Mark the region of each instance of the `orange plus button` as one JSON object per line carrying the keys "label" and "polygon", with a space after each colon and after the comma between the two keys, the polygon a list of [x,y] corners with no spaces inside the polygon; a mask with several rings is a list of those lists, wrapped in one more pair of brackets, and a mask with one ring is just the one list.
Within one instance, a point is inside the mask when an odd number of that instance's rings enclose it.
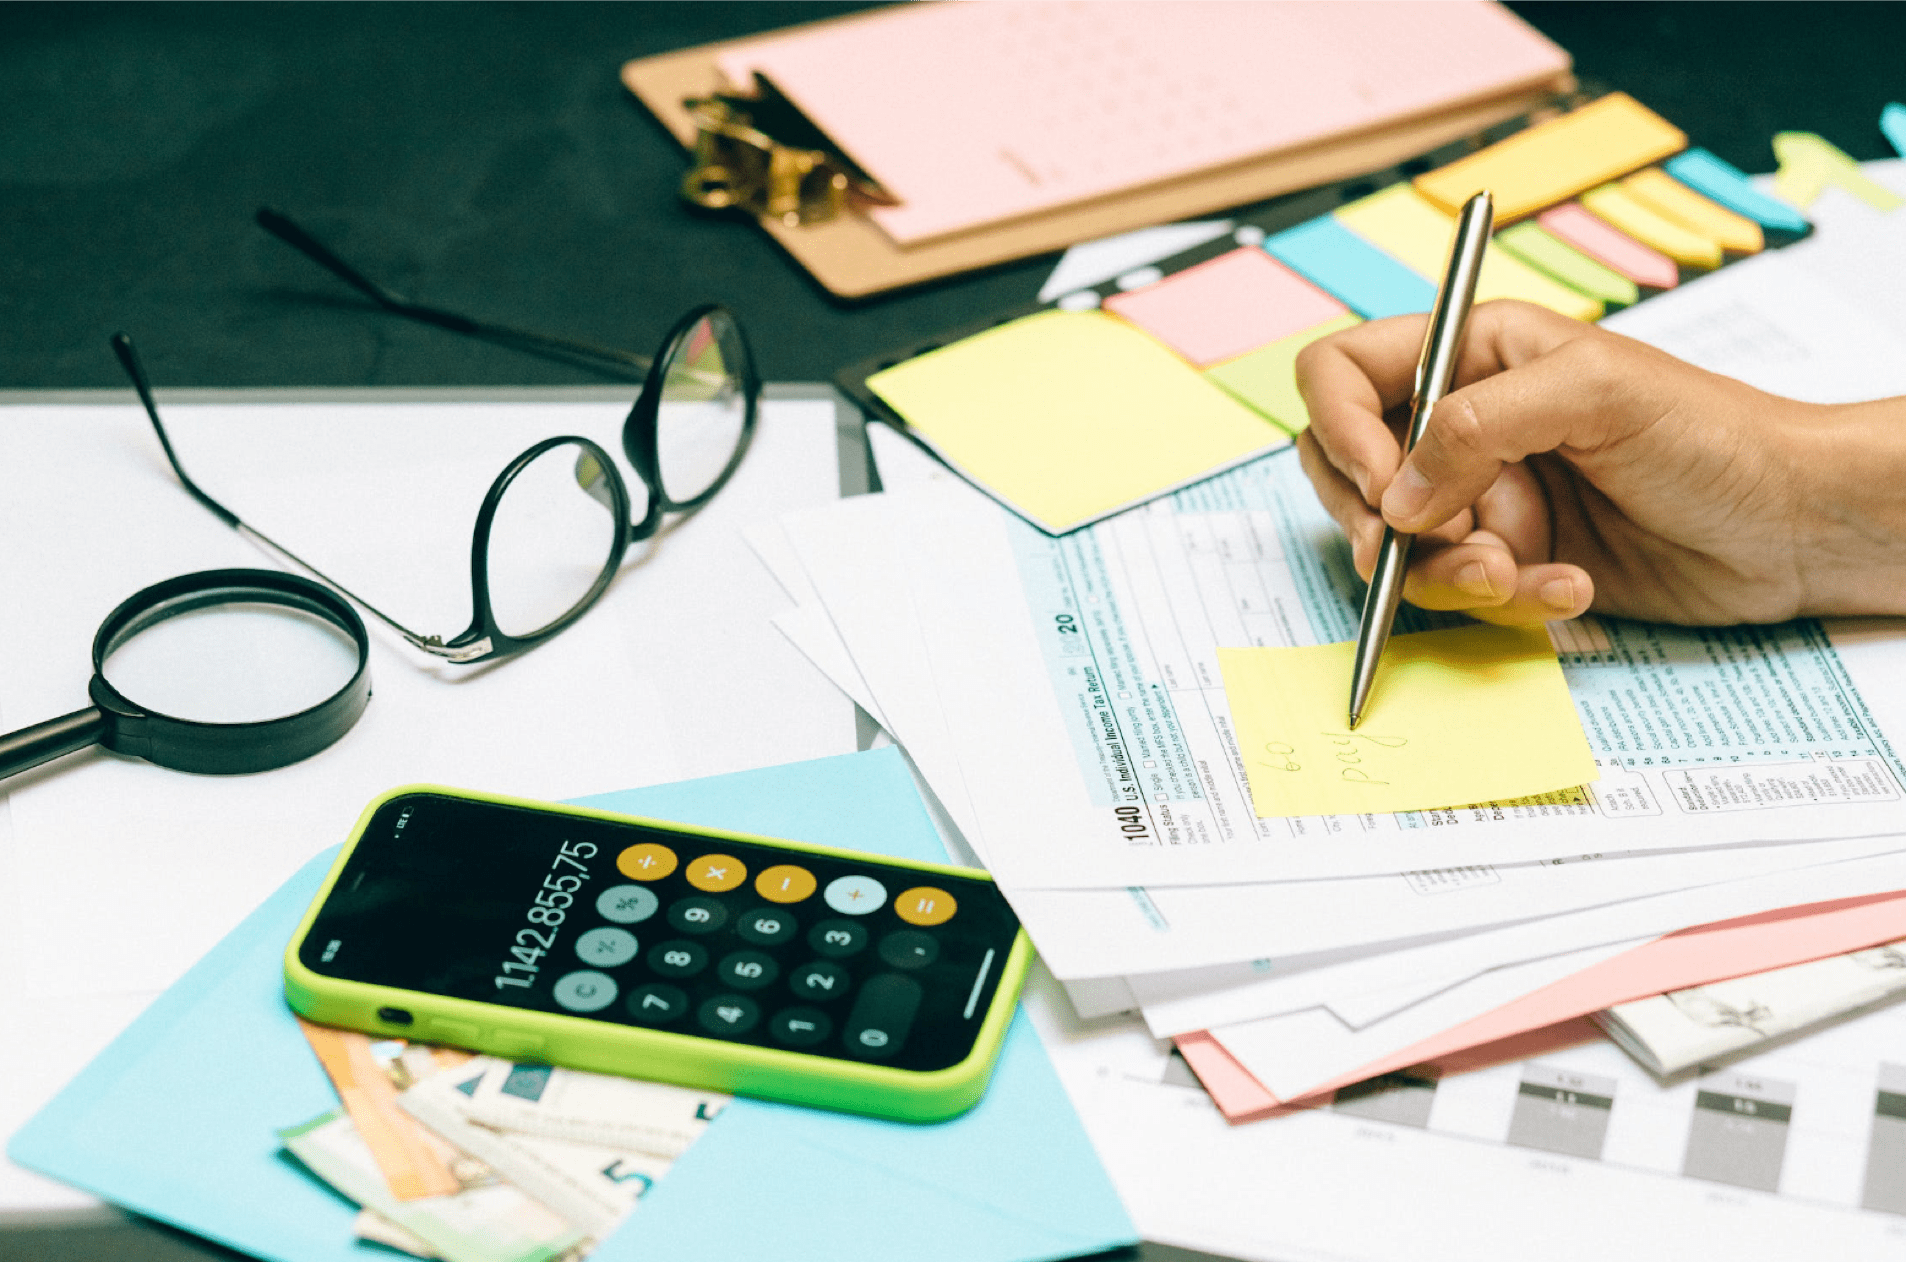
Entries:
{"label": "orange plus button", "polygon": [[731,856],[712,854],[699,857],[688,865],[685,875],[689,883],[699,889],[709,892],[720,892],[734,889],[743,883],[747,875],[746,867],[741,861]]}
{"label": "orange plus button", "polygon": [[796,865],[775,865],[761,872],[756,878],[755,889],[763,898],[776,903],[795,903],[810,897],[817,888],[817,880],[811,872]]}
{"label": "orange plus button", "polygon": [[956,913],[957,903],[951,895],[942,890],[931,887],[916,887],[903,892],[894,903],[895,913],[904,921],[919,926],[934,926],[946,922]]}
{"label": "orange plus button", "polygon": [[631,879],[643,881],[660,880],[674,871],[678,863],[677,855],[668,847],[655,843],[643,843],[628,847],[619,854],[616,861],[617,870]]}

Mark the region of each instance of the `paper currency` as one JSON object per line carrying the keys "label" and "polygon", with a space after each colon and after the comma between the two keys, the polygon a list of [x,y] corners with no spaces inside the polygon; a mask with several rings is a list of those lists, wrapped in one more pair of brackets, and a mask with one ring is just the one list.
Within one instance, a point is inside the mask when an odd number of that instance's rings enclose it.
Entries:
{"label": "paper currency", "polygon": [[673,1162],[670,1157],[501,1130],[473,1121],[465,1106],[470,1102],[461,1087],[477,1080],[461,1073],[419,1083],[400,1098],[400,1105],[442,1139],[494,1169],[499,1176],[565,1219],[586,1236],[599,1241],[614,1229]]}
{"label": "paper currency", "polygon": [[510,1183],[499,1181],[440,1196],[398,1202],[390,1192],[370,1148],[358,1134],[348,1113],[340,1109],[277,1133],[287,1150],[312,1172],[343,1195],[418,1237],[432,1252],[452,1262],[553,1262],[584,1243],[584,1233]]}
{"label": "paper currency", "polygon": [[425,1259],[435,1259],[439,1256],[428,1243],[407,1229],[370,1209],[361,1209],[354,1223],[353,1233],[357,1239],[378,1244]]}
{"label": "paper currency", "polygon": [[1751,1049],[1773,1038],[1808,1027],[1906,993],[1906,943],[1906,939],[1864,950],[1673,992],[1616,1006],[1596,1016],[1607,1033],[1642,1065],[1661,1076]]}
{"label": "paper currency", "polygon": [[418,1098],[452,1105],[460,1118],[496,1129],[673,1159],[685,1151],[732,1098],[726,1094],[541,1065],[517,1064],[491,1057],[476,1057],[456,1073],[412,1088]]}
{"label": "paper currency", "polygon": [[393,1197],[400,1202],[445,1195],[485,1181],[488,1171],[459,1167],[459,1155],[397,1106],[398,1088],[469,1057],[458,1052],[439,1058],[434,1049],[397,1040],[374,1040],[362,1033],[319,1025],[299,1019],[299,1025],[331,1081],[358,1134],[371,1153]]}

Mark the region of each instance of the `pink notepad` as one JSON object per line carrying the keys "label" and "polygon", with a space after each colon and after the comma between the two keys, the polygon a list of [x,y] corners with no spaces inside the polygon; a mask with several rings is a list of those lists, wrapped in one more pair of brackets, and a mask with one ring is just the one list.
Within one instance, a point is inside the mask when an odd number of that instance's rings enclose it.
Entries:
{"label": "pink notepad", "polygon": [[1237,3],[1186,0],[1116,3],[997,0],[910,5],[736,44],[717,59],[724,77],[744,89],[762,71],[842,148],[903,202],[869,214],[896,242],[909,244],[1281,151],[1540,85],[1568,70],[1568,54],[1490,0]]}

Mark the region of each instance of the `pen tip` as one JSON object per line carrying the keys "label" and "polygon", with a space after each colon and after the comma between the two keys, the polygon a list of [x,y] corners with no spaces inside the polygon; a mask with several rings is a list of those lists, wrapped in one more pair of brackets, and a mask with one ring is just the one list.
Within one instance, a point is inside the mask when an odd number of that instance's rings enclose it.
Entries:
{"label": "pen tip", "polygon": [[1360,712],[1353,710],[1348,713],[1348,726],[1350,730],[1354,731],[1358,725],[1360,720]]}

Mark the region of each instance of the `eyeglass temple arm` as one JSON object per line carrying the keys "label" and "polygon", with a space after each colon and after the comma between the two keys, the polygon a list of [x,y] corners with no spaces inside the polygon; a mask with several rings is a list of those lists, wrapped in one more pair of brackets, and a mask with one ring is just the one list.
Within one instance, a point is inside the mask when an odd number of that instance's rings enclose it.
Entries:
{"label": "eyeglass temple arm", "polygon": [[646,374],[652,360],[622,349],[485,322],[411,301],[364,275],[282,212],[267,206],[256,211],[255,220],[263,229],[299,251],[387,311],[455,332],[509,341],[620,365]]}
{"label": "eyeglass temple arm", "polygon": [[130,336],[122,331],[112,335],[110,342],[115,354],[134,387],[157,436],[169,464],[182,485],[195,500],[231,528],[256,540],[358,604],[401,635],[416,648],[453,661],[461,661],[489,650],[487,643],[459,648],[445,645],[440,637],[422,635],[407,628],[312,565],[248,524],[201,489],[184,470],[158,413],[147,377]]}

